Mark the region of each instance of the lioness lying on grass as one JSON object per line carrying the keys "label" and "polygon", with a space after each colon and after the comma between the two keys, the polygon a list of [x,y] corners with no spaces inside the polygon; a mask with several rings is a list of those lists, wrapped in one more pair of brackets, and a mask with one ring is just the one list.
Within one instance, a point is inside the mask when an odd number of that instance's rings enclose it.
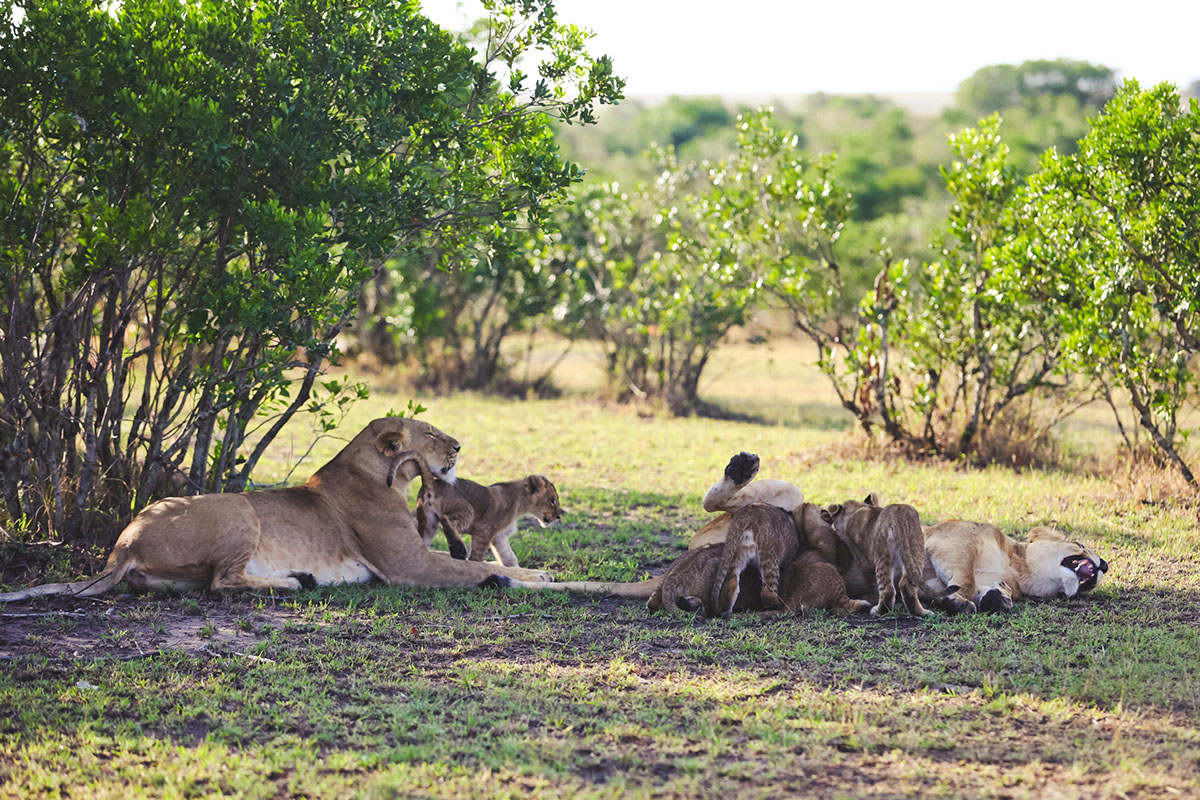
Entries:
{"label": "lioness lying on grass", "polygon": [[[888,544],[883,550],[890,558],[889,580],[906,576],[905,591],[916,581],[916,596],[905,600],[911,612],[921,615],[925,612],[921,599],[951,611],[1008,610],[1021,595],[1048,597],[1062,594],[1068,597],[1095,587],[1107,572],[1108,564],[1082,545],[1048,528],[1034,528],[1027,544],[1014,541],[989,524],[950,522],[925,530],[919,581],[911,576],[917,574],[910,546],[907,559]],[[704,586],[711,586],[719,567],[720,551],[737,509],[763,502],[793,513],[804,505],[802,492],[796,485],[780,480],[753,481],[759,466],[758,456],[744,452],[732,457],[722,476],[705,494],[704,509],[720,513],[692,538],[688,554],[679,560],[680,572],[635,582],[571,582],[544,584],[541,588],[606,593],[620,596],[652,597],[651,609],[680,606],[691,611],[705,595]],[[839,576],[849,578],[849,598],[877,597],[877,589],[866,587],[868,574],[875,584],[876,563],[862,555],[847,561],[843,555],[819,558],[825,564],[836,563]],[[735,607],[753,606],[752,599],[744,597]],[[878,497],[872,494],[864,505],[879,505]],[[840,506],[827,509],[829,518],[836,518]],[[788,592],[786,575],[781,583],[781,591]],[[900,537],[911,545],[914,536]],[[846,547],[848,534],[838,542]],[[706,548],[702,557],[692,554]],[[832,592],[838,594],[835,580]]]}
{"label": "lioness lying on grass", "polygon": [[53,594],[88,596],[101,594],[123,580],[138,588],[190,588],[274,590],[292,591],[317,584],[356,583],[376,578],[388,583],[433,587],[468,587],[486,583],[534,585],[550,578],[545,572],[454,559],[425,549],[407,502],[407,486],[423,470],[452,482],[460,443],[423,421],[395,417],[374,420],[302,486],[268,491],[162,499],[143,510],[120,535],[104,570],[94,577],[70,583],[46,584],[0,596],[0,603]]}
{"label": "lioness lying on grass", "polygon": [[1083,545],[1050,528],[1038,527],[1032,529],[1026,542],[1019,542],[1005,535],[995,525],[973,522],[949,521],[925,529],[925,558],[923,580],[935,603],[949,611],[963,613],[982,611],[1004,612],[1012,609],[1014,601],[1024,596],[1041,597],[1072,596],[1094,589],[1108,572],[1108,563]]}

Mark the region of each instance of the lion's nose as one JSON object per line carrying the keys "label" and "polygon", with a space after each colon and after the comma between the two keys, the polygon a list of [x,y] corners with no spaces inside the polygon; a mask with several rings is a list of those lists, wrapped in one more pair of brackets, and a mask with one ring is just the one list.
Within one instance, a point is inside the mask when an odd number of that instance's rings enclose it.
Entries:
{"label": "lion's nose", "polygon": [[1109,567],[1108,563],[1103,559],[1100,560],[1099,570],[1106,573],[1108,571]]}
{"label": "lion's nose", "polygon": [[461,449],[461,444],[456,441],[455,441],[453,445],[453,448],[454,452],[458,453]]}

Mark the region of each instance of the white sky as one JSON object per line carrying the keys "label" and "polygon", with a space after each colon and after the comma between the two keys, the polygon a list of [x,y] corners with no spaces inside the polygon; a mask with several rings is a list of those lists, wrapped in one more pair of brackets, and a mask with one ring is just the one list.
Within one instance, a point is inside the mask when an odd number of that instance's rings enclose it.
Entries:
{"label": "white sky", "polygon": [[[1200,3],[1196,0],[1146,0],[1108,3],[1091,0],[956,0],[823,0],[819,2],[772,2],[768,0],[556,0],[559,19],[591,29],[596,34],[589,51],[612,56],[617,74],[627,78],[626,96],[673,94],[757,94],[949,92],[981,66],[1045,58],[1072,58],[1115,68],[1121,78],[1135,78],[1145,86],[1168,80],[1183,88],[1200,78]],[[483,15],[476,0],[420,0],[428,16],[445,27],[459,30],[465,18]]]}

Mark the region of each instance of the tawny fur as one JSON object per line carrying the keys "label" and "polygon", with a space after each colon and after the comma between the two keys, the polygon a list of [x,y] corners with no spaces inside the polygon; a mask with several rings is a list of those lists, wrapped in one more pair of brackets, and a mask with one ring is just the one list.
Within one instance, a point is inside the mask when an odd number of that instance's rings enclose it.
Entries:
{"label": "tawny fur", "polygon": [[800,552],[800,541],[792,514],[778,507],[762,504],[755,504],[740,508],[732,513],[727,537],[723,547],[722,558],[711,593],[712,616],[727,616],[732,613],[742,588],[742,575],[750,567],[755,567],[761,577],[761,606],[766,609],[783,608],[783,602],[778,595],[782,570],[786,569]]}
{"label": "tawny fur", "polygon": [[811,503],[804,503],[792,513],[799,536],[802,552],[784,573],[779,592],[786,608],[796,612],[819,609],[824,609],[840,615],[865,611],[872,607],[870,602],[850,598],[841,572],[852,568],[852,553],[838,538],[834,529],[825,518],[820,507]]}
{"label": "tawny fur", "polygon": [[[441,525],[453,557],[464,558],[467,551],[461,535],[471,536],[470,561],[482,561],[490,548],[496,559],[508,567],[518,567],[519,563],[509,542],[520,518],[530,514],[543,525],[562,519],[562,513],[556,488],[550,480],[540,475],[532,475],[520,480],[485,485],[459,478],[452,484],[434,479],[431,492],[437,497]],[[437,531],[436,526],[426,526],[421,511],[424,495],[418,502],[419,533],[426,546],[430,545]]]}
{"label": "tawny fur", "polygon": [[[1011,610],[1014,602],[1024,596],[1047,597],[1062,595],[1069,597],[1092,588],[1103,580],[1108,568],[1107,563],[1083,545],[1050,528],[1038,527],[1031,530],[1027,542],[1019,542],[1007,536],[996,526],[979,522],[949,521],[925,529],[925,552],[923,576],[925,587],[937,603],[947,610],[962,613]],[[1076,563],[1081,556],[1091,562],[1091,580],[1081,581],[1078,573],[1062,562]]]}
{"label": "tawny fur", "polygon": [[780,589],[780,595],[786,608],[797,613],[814,610],[823,609],[838,615],[865,612],[871,608],[871,603],[864,600],[852,599],[848,596],[846,584],[836,566],[822,559],[816,552],[811,550],[803,553],[791,564],[783,576]]}
{"label": "tawny fur", "polygon": [[426,549],[417,534],[417,524],[407,502],[407,487],[425,465],[431,473],[452,479],[459,443],[426,422],[396,417],[375,420],[302,486],[268,491],[165,499],[145,508],[120,535],[103,571],[95,577],[64,584],[47,584],[0,596],[5,603],[48,594],[91,596],[107,591],[123,579],[140,588],[181,587],[293,591],[309,584],[357,583],[377,578],[388,583],[435,587],[468,587],[486,581],[535,585],[550,578],[545,572],[508,568],[501,565],[457,561]]}
{"label": "tawny fur", "polygon": [[674,561],[647,602],[647,608],[652,612],[681,610],[691,612],[703,611],[704,616],[712,616],[711,593],[721,565],[724,544],[715,544],[688,551]]}
{"label": "tawny fur", "polygon": [[885,613],[894,606],[898,590],[910,614],[922,617],[927,614],[918,596],[924,559],[924,541],[917,511],[911,505],[895,504],[881,507],[873,494],[864,502],[852,501],[828,507],[823,515],[833,527],[840,541],[847,546],[853,557],[853,566],[844,575],[850,596],[858,598],[877,597],[879,601],[870,609],[873,616]]}

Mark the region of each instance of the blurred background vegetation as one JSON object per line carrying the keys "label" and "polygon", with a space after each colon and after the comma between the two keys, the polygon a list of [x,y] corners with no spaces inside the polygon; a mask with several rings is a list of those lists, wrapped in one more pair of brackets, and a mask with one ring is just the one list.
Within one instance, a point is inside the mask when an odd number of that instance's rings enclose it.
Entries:
{"label": "blurred background vegetation", "polygon": [[[771,405],[762,388],[736,396],[711,369],[714,358],[766,364],[772,387],[785,385],[798,357],[830,382],[823,401],[841,407],[845,420],[913,455],[1025,464],[1061,461],[1059,435],[1081,409],[1130,454],[1178,469],[1194,484],[1184,451],[1194,409],[1193,280],[1194,200],[1168,187],[1191,180],[1197,156],[1195,111],[1168,86],[1145,91],[1106,66],[1059,59],[983,67],[945,98],[814,95],[762,104],[733,97],[672,97],[628,100],[602,111],[597,126],[554,126],[562,155],[587,170],[546,227],[511,231],[506,241],[405,267],[360,318],[373,326],[371,341],[346,341],[362,364],[390,368],[420,390],[477,389],[519,396],[550,396],[565,390],[662,408],[670,413],[789,419],[812,398],[780,394]],[[1070,188],[1070,172],[1111,174],[1083,191]],[[792,347],[792,366],[752,351]],[[1143,173],[1166,146],[1172,149],[1157,175]],[[1064,291],[1064,278],[1108,289]],[[1141,244],[1128,239],[1128,227],[1140,228]],[[1044,189],[1034,191],[1026,182],[1038,174]],[[1130,305],[1137,296],[1150,298],[1140,311]],[[1130,259],[1147,272],[1134,279]],[[1079,308],[1107,309],[1088,318]]]}

